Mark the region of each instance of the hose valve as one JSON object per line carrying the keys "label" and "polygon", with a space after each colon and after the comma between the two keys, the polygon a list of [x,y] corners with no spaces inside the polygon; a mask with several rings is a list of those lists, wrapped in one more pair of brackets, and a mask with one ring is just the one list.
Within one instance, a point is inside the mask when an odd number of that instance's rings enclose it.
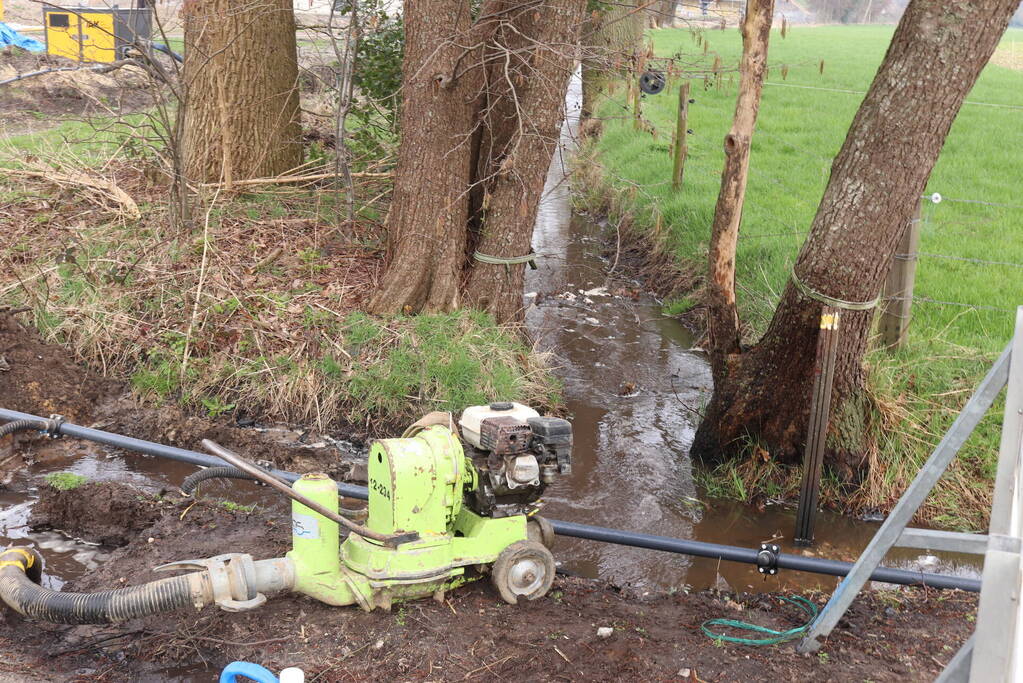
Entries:
{"label": "hose valve", "polygon": [[255,564],[251,555],[239,553],[228,553],[209,558],[181,560],[158,566],[153,571],[171,571],[183,569],[205,570],[212,595],[196,597],[196,607],[199,608],[211,601],[225,611],[234,612],[248,611],[262,606],[266,601],[266,596],[256,591],[256,573]]}

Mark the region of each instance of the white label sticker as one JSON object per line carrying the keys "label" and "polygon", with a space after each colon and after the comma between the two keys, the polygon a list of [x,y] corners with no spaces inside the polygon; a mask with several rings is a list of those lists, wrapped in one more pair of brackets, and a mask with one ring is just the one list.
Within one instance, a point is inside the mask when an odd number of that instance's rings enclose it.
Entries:
{"label": "white label sticker", "polygon": [[317,539],[320,537],[317,517],[297,513],[293,513],[292,518],[292,526],[293,536],[297,538],[312,539]]}

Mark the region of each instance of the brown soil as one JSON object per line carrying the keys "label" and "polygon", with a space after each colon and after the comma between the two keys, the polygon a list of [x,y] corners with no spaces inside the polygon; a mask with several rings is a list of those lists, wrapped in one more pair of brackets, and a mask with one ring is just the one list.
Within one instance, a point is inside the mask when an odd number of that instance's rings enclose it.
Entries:
{"label": "brown soil", "polygon": [[237,423],[252,424],[243,416],[215,420],[192,414],[176,405],[143,405],[127,391],[117,399],[104,405],[97,411],[96,419],[102,429],[143,439],[203,452],[200,444],[203,439],[211,439],[249,459],[281,469],[302,473],[315,471],[324,472],[336,479],[364,481],[364,468],[357,465],[365,459],[358,447],[363,441],[354,440],[352,449],[345,454],[325,443],[317,432],[310,430],[288,430],[279,427],[272,431],[259,431],[248,426],[242,427]]}
{"label": "brown soil", "polygon": [[45,344],[39,337],[16,320],[16,316],[7,314],[0,307],[0,395],[3,408],[44,416],[60,413],[73,422],[87,420],[96,404],[114,389],[114,384],[75,364],[64,350],[56,346]]}
{"label": "brown soil", "polygon": [[[69,422],[198,451],[201,439],[209,438],[238,452],[249,459],[268,463],[275,467],[299,472],[324,471],[336,479],[347,480],[358,479],[364,472],[358,441],[346,454],[322,441],[322,437],[314,432],[281,428],[265,431],[239,426],[234,416],[214,420],[194,415],[174,405],[152,406],[141,402],[122,384],[102,377],[75,363],[63,348],[43,342],[37,333],[16,321],[16,316],[0,312],[0,407],[45,417],[59,412]],[[22,433],[18,437],[18,448],[27,459],[34,456],[32,447],[43,437]],[[9,469],[22,463],[6,459],[7,450],[0,448],[0,468]],[[69,441],[53,448],[70,451],[78,444]],[[40,522],[71,532],[71,528],[41,518]],[[64,496],[57,496],[55,507],[65,506]]]}
{"label": "brown soil", "polygon": [[[772,596],[710,592],[636,597],[603,583],[561,576],[550,594],[537,602],[514,607],[504,604],[484,581],[453,592],[444,606],[429,600],[413,601],[388,612],[328,607],[305,597],[279,596],[252,613],[228,613],[209,608],[200,614],[181,612],[110,626],[67,627],[29,623],[9,610],[0,612],[0,648],[16,656],[9,672],[48,671],[58,680],[75,679],[76,672],[89,671],[88,680],[160,680],[171,670],[205,680],[234,658],[256,661],[274,670],[296,664],[320,681],[383,680],[684,680],[685,669],[702,681],[795,680],[802,678],[843,681],[931,680],[972,629],[975,596],[954,592],[898,591],[862,595],[818,656],[799,656],[790,644],[767,647],[717,644],[699,630],[706,618],[739,619],[775,628],[791,628],[801,623],[801,615]],[[160,519],[113,553],[107,564],[62,590],[97,590],[156,579],[150,568],[160,563],[233,551],[261,557],[280,556],[287,548],[289,528],[284,507],[260,514],[233,513],[201,502],[169,501],[156,508]],[[107,490],[90,487],[77,492],[93,502]],[[597,627],[613,627],[610,638],[598,638]],[[820,605],[825,596],[810,596]]]}
{"label": "brown soil", "polygon": [[159,502],[135,488],[112,482],[91,482],[70,490],[59,490],[48,485],[43,487],[39,498],[32,510],[31,522],[34,528],[52,528],[74,537],[84,538],[107,546],[123,546],[160,518]]}
{"label": "brown soil", "polygon": [[[89,116],[121,114],[139,110],[154,101],[143,69],[127,66],[108,73],[100,73],[88,69],[50,73],[25,79],[3,86],[3,96],[0,100],[0,118],[4,122],[0,135],[12,136],[52,126],[56,118],[81,119]],[[78,62],[52,55],[30,53],[15,47],[0,51],[0,81],[26,73],[46,69],[82,66]]]}

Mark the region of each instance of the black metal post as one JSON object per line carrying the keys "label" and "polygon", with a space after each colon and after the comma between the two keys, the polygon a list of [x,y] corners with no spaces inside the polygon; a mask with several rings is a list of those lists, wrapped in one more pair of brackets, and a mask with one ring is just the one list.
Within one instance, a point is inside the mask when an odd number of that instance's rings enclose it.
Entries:
{"label": "black metal post", "polygon": [[838,345],[840,314],[836,308],[825,305],[821,311],[810,413],[804,459],[803,477],[797,514],[794,541],[797,546],[809,546],[814,538],[814,528],[819,498],[819,488],[829,422],[834,373]]}

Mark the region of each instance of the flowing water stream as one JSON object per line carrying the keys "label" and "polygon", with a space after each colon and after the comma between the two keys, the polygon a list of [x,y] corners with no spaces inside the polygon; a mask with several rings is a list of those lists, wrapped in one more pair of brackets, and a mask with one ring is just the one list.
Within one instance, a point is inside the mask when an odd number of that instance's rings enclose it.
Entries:
{"label": "flowing water stream", "polygon": [[[567,165],[575,135],[581,85],[576,77],[568,93],[569,115],[537,220],[534,243],[540,269],[527,272],[527,324],[541,346],[553,353],[575,430],[574,474],[559,479],[547,493],[545,515],[560,519],[656,534],[749,547],[774,538],[789,553],[795,513],[791,507],[769,506],[763,512],[734,502],[706,498],[696,487],[687,453],[700,411],[712,387],[706,359],[692,347],[692,336],[676,321],[665,317],[655,299],[630,294],[640,285],[605,276],[609,264],[600,257],[603,229],[597,222],[571,213]],[[69,470],[94,479],[128,482],[151,492],[177,485],[194,468],[179,463],[106,449],[83,442],[76,451],[40,449],[34,467],[18,473],[8,489],[0,488],[0,547],[30,540],[47,556],[47,586],[57,588],[105,560],[105,549],[55,532],[36,532],[29,527],[29,515],[43,477],[49,471]],[[570,539],[560,539],[554,552],[565,569],[650,591],[719,586],[722,579],[736,589],[776,590],[791,587],[834,586],[834,578],[785,571],[766,581],[750,566]],[[817,523],[818,544],[810,552],[836,559],[854,559],[876,530],[877,524],[822,512]],[[934,555],[910,550],[892,552],[888,565],[978,577],[980,565],[975,557],[951,554]],[[239,503],[256,502],[268,493],[240,485],[230,496]]]}
{"label": "flowing water stream", "polygon": [[[591,219],[572,213],[568,178],[577,125],[582,85],[576,76],[570,86],[560,148],[552,163],[533,236],[539,270],[527,272],[527,325],[542,347],[553,354],[575,430],[573,475],[560,478],[548,492],[544,514],[553,518],[668,536],[748,547],[773,539],[786,552],[799,552],[790,543],[795,524],[794,508],[769,504],[763,511],[733,501],[708,499],[696,487],[688,454],[700,413],[713,388],[709,367],[702,352],[692,348],[693,337],[678,321],[664,317],[659,302],[646,295],[634,300],[631,292],[640,285],[605,275],[611,265],[600,257],[607,229]],[[707,588],[725,581],[735,589],[834,586],[835,578],[785,571],[766,580],[751,566],[563,538],[555,551],[568,570],[648,589]],[[879,525],[831,513],[820,513],[816,527],[817,544],[807,552],[834,559],[852,560],[869,541]],[[888,564],[902,568],[979,576],[980,559],[967,555],[898,550],[889,555]]]}

